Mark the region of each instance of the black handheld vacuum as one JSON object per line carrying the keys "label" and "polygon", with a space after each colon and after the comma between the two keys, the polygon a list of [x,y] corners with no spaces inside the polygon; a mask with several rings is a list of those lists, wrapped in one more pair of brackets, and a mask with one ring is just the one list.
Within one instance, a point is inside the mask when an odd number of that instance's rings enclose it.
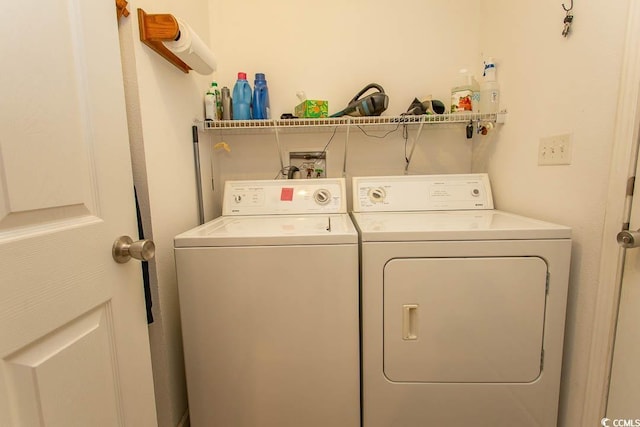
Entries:
{"label": "black handheld vacuum", "polygon": [[[355,117],[366,116],[378,116],[388,108],[388,97],[381,86],[375,83],[371,83],[358,92],[345,108],[329,117],[339,117],[347,115]],[[370,89],[376,89],[377,91],[360,99],[361,96]]]}

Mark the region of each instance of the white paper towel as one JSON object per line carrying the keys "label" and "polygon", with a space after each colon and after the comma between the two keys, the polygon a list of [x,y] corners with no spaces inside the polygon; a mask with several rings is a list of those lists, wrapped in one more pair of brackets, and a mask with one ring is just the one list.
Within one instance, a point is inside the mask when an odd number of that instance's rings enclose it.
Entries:
{"label": "white paper towel", "polygon": [[177,18],[180,31],[178,41],[162,42],[170,51],[195,71],[206,76],[216,70],[217,62],[213,53],[192,29],[189,25]]}

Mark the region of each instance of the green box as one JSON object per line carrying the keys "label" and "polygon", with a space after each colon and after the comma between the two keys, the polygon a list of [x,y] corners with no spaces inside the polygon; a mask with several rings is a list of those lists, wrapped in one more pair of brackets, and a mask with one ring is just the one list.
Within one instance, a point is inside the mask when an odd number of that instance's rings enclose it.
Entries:
{"label": "green box", "polygon": [[294,112],[295,116],[302,118],[328,118],[328,101],[322,100],[306,100],[296,106]]}

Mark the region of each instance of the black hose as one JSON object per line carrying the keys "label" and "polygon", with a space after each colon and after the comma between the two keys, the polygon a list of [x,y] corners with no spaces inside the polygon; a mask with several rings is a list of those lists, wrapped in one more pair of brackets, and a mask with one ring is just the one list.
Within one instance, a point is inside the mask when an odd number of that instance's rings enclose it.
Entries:
{"label": "black hose", "polygon": [[300,169],[295,166],[290,166],[287,175],[287,179],[293,179],[295,172],[298,172],[299,170]]}

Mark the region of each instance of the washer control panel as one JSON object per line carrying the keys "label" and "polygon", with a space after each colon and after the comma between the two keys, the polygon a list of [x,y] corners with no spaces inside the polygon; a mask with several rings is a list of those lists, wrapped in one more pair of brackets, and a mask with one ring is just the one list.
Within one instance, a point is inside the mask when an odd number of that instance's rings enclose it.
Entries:
{"label": "washer control panel", "polygon": [[353,177],[353,208],[354,212],[381,211],[417,211],[494,209],[489,179],[487,174],[450,174],[445,175],[386,176],[374,177]]}
{"label": "washer control panel", "polygon": [[223,199],[223,215],[255,215],[288,214],[337,213],[346,213],[345,181],[343,177],[334,179],[312,179],[278,180],[236,181],[226,181]]}

